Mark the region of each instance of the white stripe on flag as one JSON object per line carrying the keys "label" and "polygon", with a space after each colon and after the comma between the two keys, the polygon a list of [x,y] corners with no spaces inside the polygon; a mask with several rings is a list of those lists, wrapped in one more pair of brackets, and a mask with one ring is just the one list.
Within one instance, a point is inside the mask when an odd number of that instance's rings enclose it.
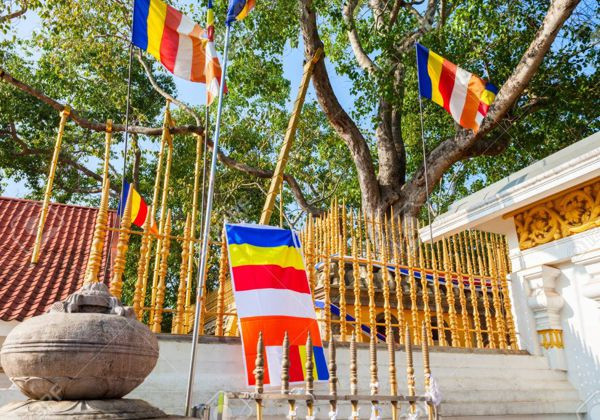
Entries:
{"label": "white stripe on flag", "polygon": [[481,124],[483,120],[484,116],[478,111],[475,117],[475,120],[478,126],[481,126]]}
{"label": "white stripe on flag", "polygon": [[269,385],[274,386],[281,386],[281,367],[283,350],[282,346],[265,346],[270,383],[269,381]]}
{"label": "white stripe on flag", "polygon": [[185,35],[189,35],[192,31],[193,30],[196,23],[190,19],[190,18],[183,14],[179,25],[177,30],[179,34]]}
{"label": "white stripe on flag", "polygon": [[235,299],[239,318],[266,316],[286,316],[316,319],[312,297],[310,294],[303,293],[282,289],[255,289],[253,290],[235,292]]}
{"label": "white stripe on flag", "polygon": [[450,100],[450,108],[451,114],[456,122],[460,124],[461,117],[465,103],[467,94],[469,81],[472,75],[473,74],[457,66],[456,71],[455,81]]}
{"label": "white stripe on flag", "polygon": [[179,35],[179,42],[175,64],[173,73],[177,76],[185,79],[190,81],[191,77],[193,56],[193,44],[192,40],[189,36],[185,35]]}

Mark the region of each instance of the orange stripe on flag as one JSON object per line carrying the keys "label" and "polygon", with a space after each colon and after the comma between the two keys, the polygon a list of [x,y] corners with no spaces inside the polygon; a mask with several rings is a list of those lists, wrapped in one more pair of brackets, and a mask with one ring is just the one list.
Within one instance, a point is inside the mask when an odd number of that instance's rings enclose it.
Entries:
{"label": "orange stripe on flag", "polygon": [[466,128],[470,128],[477,132],[479,126],[475,119],[480,101],[481,94],[485,88],[485,84],[479,77],[472,75],[468,84],[467,95],[460,121],[460,125]]}

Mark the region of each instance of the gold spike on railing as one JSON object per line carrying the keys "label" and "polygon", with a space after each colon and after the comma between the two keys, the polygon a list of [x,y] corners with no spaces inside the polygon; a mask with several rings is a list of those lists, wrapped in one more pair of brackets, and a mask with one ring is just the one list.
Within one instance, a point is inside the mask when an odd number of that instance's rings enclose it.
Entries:
{"label": "gold spike on railing", "polygon": [[98,277],[101,265],[103,249],[107,230],[108,220],[108,205],[110,190],[110,181],[107,177],[103,183],[103,187],[100,205],[96,218],[95,226],[92,243],[89,256],[84,280],[84,284],[99,282]]}
{"label": "gold spike on railing", "polygon": [[426,327],[428,332],[427,337],[429,343],[433,343],[431,331],[431,315],[429,303],[429,289],[427,277],[427,274],[425,270],[426,265],[425,256],[425,244],[419,244],[418,239],[416,246],[419,260],[419,264],[421,268],[421,287],[422,291],[423,311],[423,316]]}
{"label": "gold spike on railing", "polygon": [[112,139],[112,132],[113,124],[112,120],[108,119],[106,123],[105,142],[105,148],[103,166],[103,182],[109,179],[109,173],[110,151]]}
{"label": "gold spike on railing", "polygon": [[330,277],[331,273],[330,269],[331,255],[330,245],[331,235],[331,217],[328,213],[322,220],[323,236],[322,234],[324,255],[323,259],[324,264],[323,269],[323,280],[324,302],[325,307],[324,312],[325,327],[324,330],[324,339],[327,341],[331,333],[331,304],[330,289],[331,281]]}
{"label": "gold spike on railing", "polygon": [[[387,344],[389,367],[388,369],[389,373],[390,395],[396,396],[398,392],[396,372],[395,345],[394,338],[394,334],[389,334],[386,338]],[[398,415],[397,410],[397,404],[396,400],[391,402],[392,408],[392,419],[396,420]]]}
{"label": "gold spike on railing", "polygon": [[417,288],[414,271],[415,263],[414,257],[416,253],[413,238],[414,231],[412,218],[411,220],[405,219],[405,225],[403,238],[405,242],[408,263],[410,296],[411,306],[411,326],[414,342],[417,342],[418,320]]}
{"label": "gold spike on railing", "polygon": [[486,258],[484,242],[482,237],[481,232],[477,232],[478,234],[478,240],[481,252],[479,255],[483,255],[483,257],[478,257],[479,261],[483,263],[482,270],[482,279],[481,283],[482,297],[484,307],[484,311],[486,324],[486,331],[488,339],[488,348],[496,348],[493,331],[494,331],[491,314],[488,294],[488,290],[487,281],[484,277],[488,272],[486,262]]}
{"label": "gold spike on railing", "polygon": [[[358,259],[358,250],[359,242],[357,242],[356,233],[354,226],[353,213],[350,213],[351,235],[352,241],[351,245],[352,251],[353,288],[354,296],[354,316],[355,320],[353,334],[357,335],[361,333],[362,313],[362,306],[360,298],[360,294],[361,290],[360,285],[360,267]],[[360,213],[357,216],[357,223],[360,219]]]}
{"label": "gold spike on railing", "polygon": [[[289,382],[289,370],[290,366],[289,351],[289,339],[287,330],[284,335],[284,339],[282,347],[282,355],[281,378],[281,393],[285,395],[290,395]],[[288,414],[287,418],[290,420],[295,420],[296,417],[295,412],[295,400],[291,399],[288,402]]]}
{"label": "gold spike on railing", "polygon": [[341,223],[340,232],[338,235],[339,240],[338,249],[339,260],[338,265],[339,289],[340,324],[340,336],[342,341],[346,341],[346,330],[347,326],[346,315],[347,311],[346,304],[346,292],[345,269],[345,258],[347,251],[346,246],[347,242],[346,229],[346,209],[344,203],[341,213]]}
{"label": "gold spike on railing", "polygon": [[307,237],[305,242],[307,246],[308,250],[306,254],[308,278],[311,292],[314,298],[315,288],[316,286],[315,281],[316,277],[315,270],[316,259],[315,252],[315,222],[313,217],[309,216],[307,223]]}
{"label": "gold spike on railing", "polygon": [[504,316],[502,312],[502,305],[500,301],[499,282],[499,268],[498,270],[499,259],[495,258],[497,245],[495,235],[490,233],[488,235],[488,257],[490,262],[492,281],[492,289],[494,312],[496,323],[497,337],[499,348],[503,349],[507,349],[506,336],[506,329],[504,320]]}
{"label": "gold spike on railing", "polygon": [[432,258],[431,256],[434,294],[436,317],[436,324],[438,340],[438,345],[445,346],[446,344],[444,328],[444,315],[441,292],[440,289],[438,265],[437,248],[431,243],[431,250]]}
{"label": "gold spike on railing", "polygon": [[[358,395],[358,368],[357,357],[356,336],[354,331],[351,336],[350,345],[350,394],[354,396]],[[351,416],[352,420],[358,420],[358,400],[351,400],[352,411]]]}
{"label": "gold spike on railing", "polygon": [[173,320],[172,333],[179,334],[184,334],[184,319],[185,303],[186,283],[188,275],[187,271],[188,269],[188,260],[189,244],[191,232],[191,214],[187,214],[184,230],[184,239],[182,245],[180,274],[176,305],[176,312]]}
{"label": "gold spike on railing", "polygon": [[400,272],[401,259],[399,251],[402,241],[400,238],[402,235],[401,224],[394,215],[391,218],[392,244],[393,254],[395,271],[394,275],[395,283],[396,307],[397,313],[399,342],[403,343],[403,336],[402,332],[405,326],[402,279]]}
{"label": "gold spike on railing", "polygon": [[[431,376],[430,361],[429,348],[426,337],[427,335],[427,328],[424,322],[422,328],[422,355],[423,359],[424,379],[425,393],[429,394],[431,390]],[[427,402],[428,420],[434,420],[434,406]]]}
{"label": "gold spike on railing", "polygon": [[162,242],[160,253],[160,257],[158,282],[152,327],[152,331],[155,333],[161,333],[161,327],[166,287],[166,280],[168,265],[168,260],[170,249],[170,241],[168,237],[171,233],[171,211],[168,210],[165,223],[165,238]]}
{"label": "gold spike on railing", "polygon": [[330,409],[329,418],[336,416],[337,410],[337,382],[338,380],[337,375],[336,352],[336,348],[335,341],[332,334],[329,341],[329,350],[328,354],[329,356],[329,363],[328,367],[329,373],[329,393],[332,398],[329,403],[330,403]]}
{"label": "gold spike on railing", "polygon": [[216,336],[223,336],[223,329],[225,305],[225,288],[227,279],[228,267],[227,251],[226,232],[223,228],[221,242],[221,252],[219,266],[219,282],[217,300],[217,309],[216,332]]}
{"label": "gold spike on railing", "polygon": [[507,267],[508,247],[505,239],[501,238],[499,241],[499,246],[497,258],[499,259],[500,263],[500,282],[501,280],[503,298],[506,321],[510,343],[510,349],[517,349],[517,342],[513,316],[512,316],[510,292],[508,285],[507,272],[508,271]]}
{"label": "gold spike on railing", "polygon": [[[371,332],[369,349],[370,363],[370,395],[375,396],[378,394],[379,388],[378,376],[377,359],[377,339],[376,332]],[[374,398],[371,402],[371,407],[372,417],[379,418],[379,413],[378,400]]]}
{"label": "gold spike on railing", "polygon": [[461,235],[466,247],[465,250],[470,293],[472,311],[471,309],[471,314],[473,321],[477,348],[483,348],[483,342],[481,328],[481,323],[479,315],[478,302],[478,297],[475,285],[472,264],[473,246],[470,233],[468,232],[462,232]]}
{"label": "gold spike on railing", "polygon": [[[262,331],[259,334],[257,345],[257,353],[255,361],[254,378],[255,376],[255,392],[259,395],[263,393],[264,369],[264,360],[263,355],[264,349]],[[263,416],[262,403],[262,399],[256,399],[256,404],[257,420],[262,420]]]}
{"label": "gold spike on railing", "polygon": [[388,249],[389,233],[387,227],[387,217],[385,220],[385,226],[383,225],[383,221],[381,217],[379,217],[378,235],[380,239],[379,242],[380,254],[382,265],[381,271],[382,277],[381,275],[383,286],[384,312],[385,332],[386,336],[392,334],[391,317],[390,293],[389,280],[389,273],[388,269],[389,265],[388,260]]}
{"label": "gold spike on railing", "polygon": [[53,155],[50,165],[49,173],[38,223],[35,242],[31,259],[31,263],[35,264],[38,262],[41,250],[44,230],[49,208],[52,192],[54,179],[58,163],[61,146],[67,120],[70,114],[70,109],[67,105],[60,114],[61,118],[60,120],[58,133],[54,148]]}
{"label": "gold spike on railing", "polygon": [[[305,390],[307,395],[312,396],[314,393],[313,358],[313,348],[311,336],[309,331],[307,336],[306,347],[306,356],[305,369],[306,373],[305,386]],[[312,399],[307,399],[307,418],[313,418],[314,414],[314,408]]]}
{"label": "gold spike on railing", "polygon": [[472,347],[472,342],[470,334],[469,316],[468,311],[466,298],[464,284],[462,265],[461,250],[458,241],[461,235],[458,235],[453,237],[450,243],[455,262],[457,276],[459,296],[459,300],[461,308],[461,320],[464,346],[469,348]]}
{"label": "gold spike on railing", "polygon": [[154,219],[153,213],[154,215],[153,209],[149,206],[143,229],[143,234],[141,240],[140,253],[138,265],[137,278],[133,300],[133,308],[138,320],[142,320],[143,316],[143,310],[147,284],[148,270],[149,261],[148,257],[150,250],[150,243],[151,239],[150,232],[151,226]]}
{"label": "gold spike on railing", "polygon": [[365,212],[365,241],[366,245],[367,271],[367,287],[369,304],[368,308],[369,314],[369,322],[370,334],[372,335],[376,334],[376,319],[375,298],[375,294],[373,266],[371,247],[371,237],[375,235],[374,230],[369,227],[369,220]]}
{"label": "gold spike on railing", "polygon": [[447,240],[444,236],[442,239],[443,256],[445,275],[445,280],[446,296],[449,309],[449,316],[451,335],[451,342],[453,347],[459,347],[460,343],[458,339],[457,322],[454,291],[452,278],[451,265],[448,248]]}
{"label": "gold spike on railing", "polygon": [[[412,397],[416,395],[415,384],[415,380],[413,360],[412,346],[411,337],[410,331],[408,325],[405,330],[405,341],[406,363],[407,384],[408,392],[408,396]],[[410,405],[410,412],[415,414],[416,410],[416,406],[413,402]]]}
{"label": "gold spike on railing", "polygon": [[120,299],[121,298],[123,283],[123,273],[124,273],[129,240],[131,223],[131,212],[132,202],[131,202],[133,194],[128,194],[127,197],[123,214],[121,219],[120,230],[118,240],[116,257],[115,257],[113,269],[113,274],[110,285],[110,290],[111,294]]}

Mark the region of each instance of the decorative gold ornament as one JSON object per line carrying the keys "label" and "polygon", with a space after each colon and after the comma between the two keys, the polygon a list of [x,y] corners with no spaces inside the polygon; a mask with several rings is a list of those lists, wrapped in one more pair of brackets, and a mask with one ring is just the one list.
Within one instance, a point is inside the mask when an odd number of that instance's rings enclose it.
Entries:
{"label": "decorative gold ornament", "polygon": [[541,346],[547,350],[553,348],[562,349],[564,348],[563,337],[563,331],[559,329],[547,329],[545,330],[539,330],[538,333],[540,337],[540,342]]}

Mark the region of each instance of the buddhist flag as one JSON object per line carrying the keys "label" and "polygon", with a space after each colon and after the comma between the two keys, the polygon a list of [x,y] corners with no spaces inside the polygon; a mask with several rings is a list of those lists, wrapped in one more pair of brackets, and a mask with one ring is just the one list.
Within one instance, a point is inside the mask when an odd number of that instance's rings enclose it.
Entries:
{"label": "buddhist flag", "polygon": [[[222,75],[222,71],[214,43],[214,16],[212,0],[208,0],[207,17],[207,34],[208,40],[206,44],[206,66],[205,71],[206,79],[207,105],[210,105],[219,94]],[[227,87],[225,85],[225,92],[227,91]]]}
{"label": "buddhist flag", "polygon": [[477,132],[493,101],[498,91],[496,86],[459,67],[418,43],[416,43],[419,90],[420,95],[429,99],[443,107],[450,113],[455,121],[463,127]]}
{"label": "buddhist flag", "polygon": [[133,44],[151,54],[158,60],[172,73],[181,78],[195,82],[206,82],[205,70],[206,66],[206,55],[205,48],[208,41],[204,30],[197,24],[177,10],[160,0],[135,0],[132,36]]}
{"label": "buddhist flag", "polygon": [[[141,195],[125,180],[123,188],[123,195],[124,199],[119,202],[118,211],[119,217],[122,217],[125,209],[125,204],[129,195],[131,195],[131,223],[139,227],[143,227],[149,210],[147,205]],[[155,222],[153,219],[150,231],[155,234],[158,234],[158,230]]]}
{"label": "buddhist flag", "polygon": [[298,236],[293,231],[261,225],[238,225],[226,224],[225,226],[236,307],[240,324],[247,381],[249,386],[255,384],[254,372],[258,337],[262,331],[265,348],[265,362],[264,384],[280,385],[281,375],[282,344],[286,330],[290,343],[290,357],[289,382],[303,382],[306,377],[305,364],[307,357],[306,342],[309,330],[313,344],[313,377],[317,380],[328,380],[328,372],[311,293],[305,269]]}
{"label": "buddhist flag", "polygon": [[230,0],[227,17],[226,23],[229,25],[236,20],[239,21],[245,18],[248,14],[255,6],[255,0]]}

